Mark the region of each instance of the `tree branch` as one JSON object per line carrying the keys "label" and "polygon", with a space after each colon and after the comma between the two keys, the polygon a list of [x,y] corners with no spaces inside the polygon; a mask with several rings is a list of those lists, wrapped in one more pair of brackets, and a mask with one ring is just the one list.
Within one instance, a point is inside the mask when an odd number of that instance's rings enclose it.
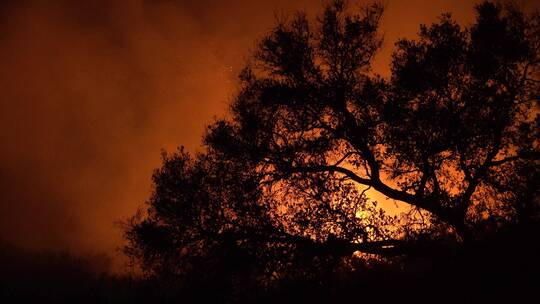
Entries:
{"label": "tree branch", "polygon": [[393,188],[383,183],[380,179],[364,178],[359,176],[352,171],[342,167],[336,166],[318,165],[320,166],[300,167],[295,167],[289,168],[289,173],[304,173],[337,172],[345,175],[354,181],[360,184],[372,187],[379,192],[392,199],[398,200],[409,204],[426,210],[439,216],[439,211],[433,204],[429,204],[430,200],[399,190]]}
{"label": "tree branch", "polygon": [[254,232],[229,232],[222,235],[222,238],[230,240],[248,240],[258,242],[295,245],[300,246],[315,254],[327,254],[339,256],[345,256],[352,255],[356,251],[368,254],[374,254],[384,256],[395,256],[409,253],[415,246],[409,242],[395,239],[357,243],[352,242],[342,239],[330,237],[324,242],[319,242],[310,238],[306,237],[288,234],[284,232],[272,235],[268,235]]}
{"label": "tree branch", "polygon": [[526,151],[513,156],[508,157],[498,160],[494,160],[489,163],[489,167],[498,166],[499,166],[506,163],[518,160],[526,160],[524,159],[531,160],[539,160],[540,158],[540,152],[536,151]]}

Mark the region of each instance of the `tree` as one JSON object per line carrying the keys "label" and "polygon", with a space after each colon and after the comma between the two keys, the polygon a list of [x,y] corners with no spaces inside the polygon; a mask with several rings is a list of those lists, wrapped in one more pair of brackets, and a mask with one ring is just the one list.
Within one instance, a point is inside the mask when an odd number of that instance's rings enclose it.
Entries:
{"label": "tree", "polygon": [[[513,225],[539,222],[539,112],[540,18],[538,14],[525,14],[515,6],[484,2],[476,7],[477,21],[468,28],[461,27],[446,13],[432,26],[421,26],[417,40],[398,40],[393,56],[391,77],[383,78],[370,71],[371,63],[382,42],[377,30],[383,9],[379,3],[366,6],[358,13],[348,13],[344,0],[328,4],[314,26],[303,13],[279,23],[259,44],[252,60],[240,75],[241,88],[231,105],[230,118],[218,120],[209,126],[204,138],[205,151],[192,156],[182,149],[172,155],[164,154],[162,167],[153,173],[154,190],[146,211],[133,218],[128,227],[126,252],[153,273],[166,276],[199,272],[203,280],[233,273],[252,278],[266,273],[270,279],[281,276],[289,265],[307,264],[303,275],[309,275],[311,267],[335,267],[356,252],[388,256],[432,251],[437,238],[454,237],[459,245],[473,243]],[[368,189],[410,206],[408,216],[390,217],[365,196]]]}

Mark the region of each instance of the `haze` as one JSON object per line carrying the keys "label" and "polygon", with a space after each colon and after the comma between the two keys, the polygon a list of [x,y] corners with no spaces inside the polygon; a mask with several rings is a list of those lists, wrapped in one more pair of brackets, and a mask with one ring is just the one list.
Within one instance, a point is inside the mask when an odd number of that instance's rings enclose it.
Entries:
{"label": "haze", "polygon": [[[114,223],[130,217],[150,194],[152,170],[160,165],[160,149],[171,151],[182,144],[192,151],[198,150],[203,129],[216,116],[223,116],[236,89],[236,76],[259,38],[273,26],[275,17],[302,9],[312,16],[319,10],[321,2],[304,0],[232,1],[177,1],[111,0],[79,1],[59,0],[55,1],[3,1],[0,5],[0,95],[0,141],[0,239],[25,248],[64,250],[77,254],[104,252],[115,257],[115,248],[121,245],[121,231]],[[431,23],[443,12],[451,12],[463,25],[473,19],[472,1],[397,1],[386,1],[387,7],[382,26],[385,42],[383,50],[376,60],[375,71],[387,75],[391,48],[397,37],[414,37],[420,23]]]}

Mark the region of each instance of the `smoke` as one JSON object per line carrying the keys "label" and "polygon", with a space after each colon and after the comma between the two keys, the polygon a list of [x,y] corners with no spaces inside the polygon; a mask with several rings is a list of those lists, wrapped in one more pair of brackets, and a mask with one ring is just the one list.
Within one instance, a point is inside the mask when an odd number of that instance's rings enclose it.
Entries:
{"label": "smoke", "polygon": [[[272,27],[275,16],[301,9],[312,15],[321,8],[321,1],[253,1],[247,0],[225,1],[200,0],[196,1],[103,0],[85,1],[0,1],[0,168],[0,238],[29,249],[57,249],[79,254],[102,252],[114,253],[114,249],[121,244],[121,231],[115,227],[114,222],[129,217],[150,194],[150,177],[153,169],[160,165],[160,149],[172,150],[180,144],[193,151],[198,148],[203,128],[216,116],[223,115],[236,87],[236,75],[254,47],[254,42]],[[473,6],[467,1],[407,1],[390,1],[382,27],[387,42],[375,66],[377,71],[386,73],[393,43],[398,36],[414,36],[420,23],[432,22],[443,11],[463,12],[457,20],[470,20]]]}
{"label": "smoke", "polygon": [[161,148],[171,150],[182,143],[192,150],[198,147],[202,130],[214,116],[224,114],[227,100],[234,90],[235,77],[255,39],[272,27],[273,12],[287,2],[269,3],[198,1],[67,1],[44,1],[4,2],[0,8],[2,34],[0,38],[0,140],[0,238],[33,249],[52,248],[80,253],[103,251],[111,252],[121,242],[121,232],[114,227],[114,222],[127,217],[149,196],[151,171],[159,165]]}

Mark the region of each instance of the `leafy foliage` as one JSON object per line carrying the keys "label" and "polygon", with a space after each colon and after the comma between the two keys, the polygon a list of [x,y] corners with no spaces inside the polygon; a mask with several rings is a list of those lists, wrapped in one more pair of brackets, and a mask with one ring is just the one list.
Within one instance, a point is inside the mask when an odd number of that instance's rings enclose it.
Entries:
{"label": "leafy foliage", "polygon": [[[391,77],[386,80],[369,70],[372,60],[382,43],[377,31],[383,8],[379,3],[366,6],[358,13],[349,13],[344,1],[335,1],[327,6],[314,26],[303,13],[280,23],[261,40],[252,60],[240,75],[240,90],[231,105],[231,118],[219,120],[209,126],[204,138],[205,152],[191,156],[182,149],[172,155],[163,154],[163,166],[154,173],[154,192],[148,203],[148,209],[132,219],[125,234],[129,242],[125,252],[139,262],[148,273],[163,276],[199,278],[203,281],[230,278],[229,284],[242,279],[266,284],[292,276],[310,277],[316,270],[343,269],[350,272],[360,252],[380,256],[430,254],[438,250],[441,238],[466,243],[478,241],[511,225],[538,222],[539,93],[540,19],[538,14],[526,15],[517,8],[485,2],[477,6],[477,20],[470,28],[462,28],[447,14],[431,26],[421,26],[417,40],[398,40],[393,56]],[[368,188],[410,206],[409,216],[390,217],[365,195]]]}

